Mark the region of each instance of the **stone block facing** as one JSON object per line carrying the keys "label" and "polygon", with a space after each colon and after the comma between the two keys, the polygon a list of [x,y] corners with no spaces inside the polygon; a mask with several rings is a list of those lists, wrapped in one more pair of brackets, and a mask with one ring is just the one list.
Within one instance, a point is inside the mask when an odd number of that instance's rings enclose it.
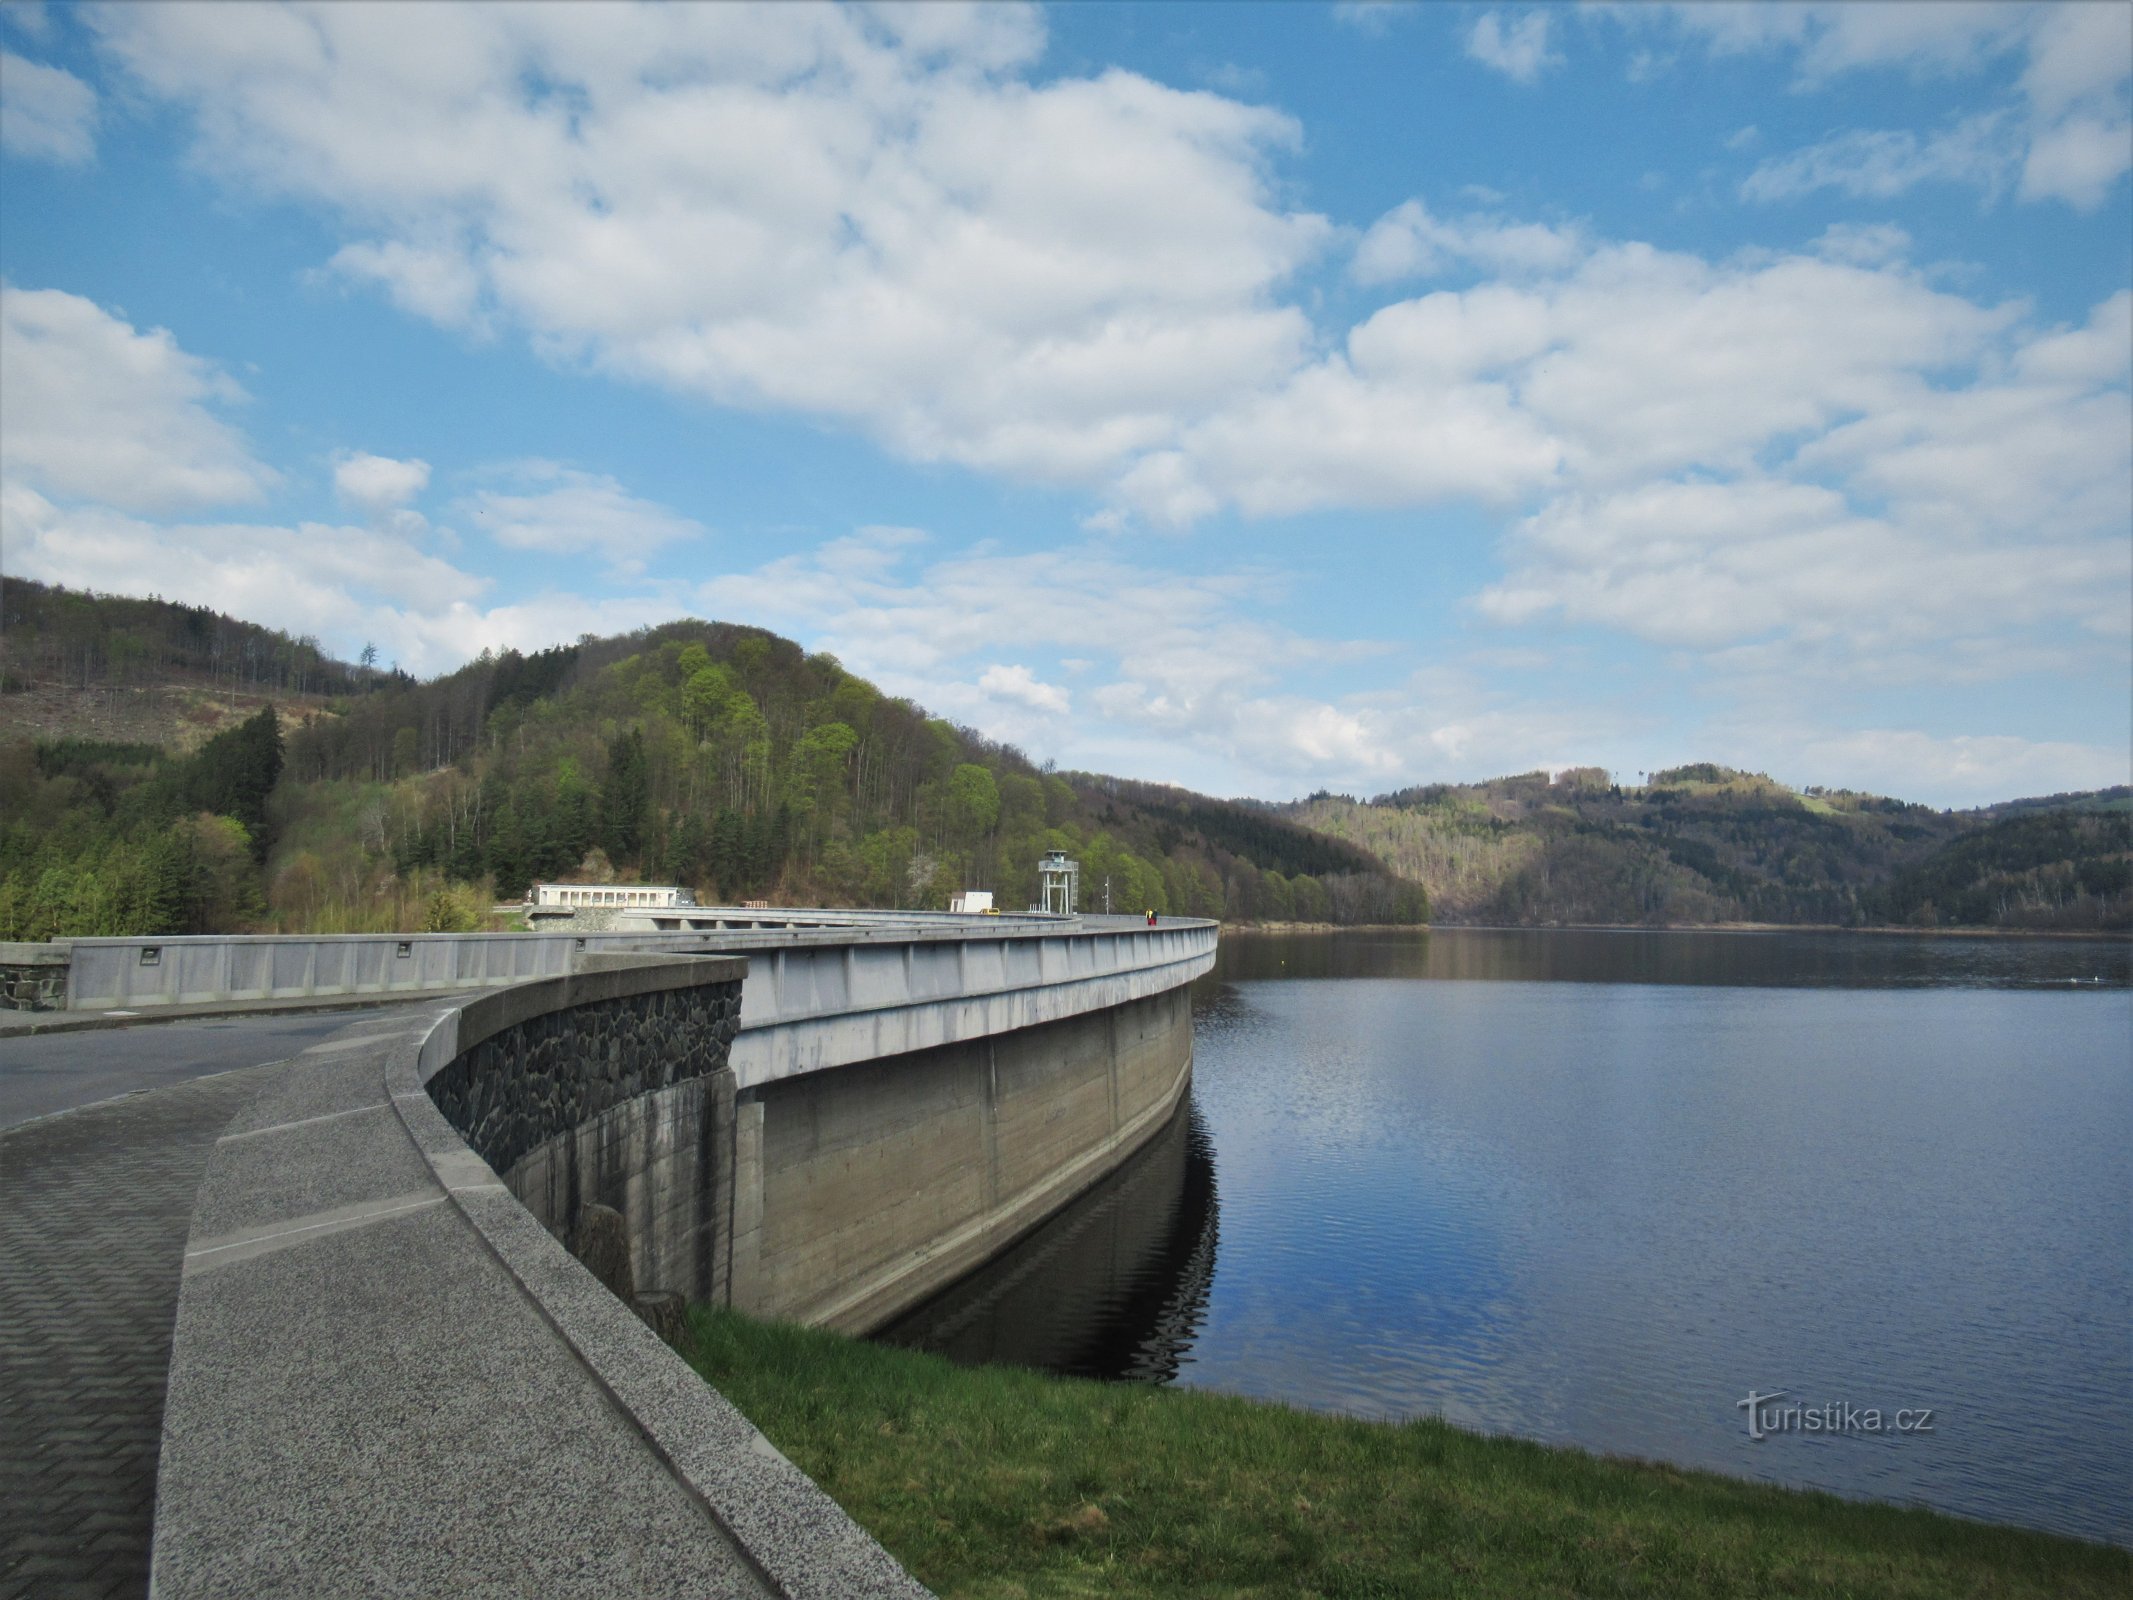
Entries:
{"label": "stone block facing", "polygon": [[64,946],[0,943],[0,1010],[35,1011],[66,1010],[71,959]]}
{"label": "stone block facing", "polygon": [[538,1148],[627,1103],[687,1081],[704,1078],[723,1067],[738,1025],[741,983],[737,977],[725,982],[611,998],[527,1017],[502,1028],[453,1059],[427,1084],[433,1101],[473,1149],[501,1173]]}
{"label": "stone block facing", "polygon": [[632,991],[646,972],[699,978],[704,962],[657,957],[632,961],[597,956],[587,972],[549,984],[573,1003],[547,1011],[505,1002],[513,991],[476,1004],[462,1021],[458,1053],[428,1080],[428,1093],[445,1117],[554,1237],[571,1242],[587,1207],[607,1207],[621,1214],[635,1284],[697,1300],[724,1300],[730,1229],[732,1076],[725,1063],[739,1022],[741,977]]}

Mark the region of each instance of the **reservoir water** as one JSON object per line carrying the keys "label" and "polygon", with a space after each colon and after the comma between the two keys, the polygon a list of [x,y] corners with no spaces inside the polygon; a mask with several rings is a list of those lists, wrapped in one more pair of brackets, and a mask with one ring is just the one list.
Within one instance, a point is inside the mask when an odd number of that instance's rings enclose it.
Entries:
{"label": "reservoir water", "polygon": [[899,1343],[1104,1377],[1192,1385],[1381,1418],[1438,1414],[1464,1426],[2133,1544],[2133,948],[2122,942],[1790,934],[1441,930],[1414,934],[1225,935],[1218,967],[1196,990],[1196,1079],[1188,1108],[1139,1158],[1002,1258],[884,1332]]}

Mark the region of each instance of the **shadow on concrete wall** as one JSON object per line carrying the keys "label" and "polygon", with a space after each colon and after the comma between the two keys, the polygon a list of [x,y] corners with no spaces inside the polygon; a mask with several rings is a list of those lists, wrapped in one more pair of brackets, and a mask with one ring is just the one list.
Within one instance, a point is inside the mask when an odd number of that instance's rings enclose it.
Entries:
{"label": "shadow on concrete wall", "polygon": [[1001,1255],[875,1334],[884,1342],[941,1353],[963,1364],[1008,1363],[1073,1375],[1156,1383],[1172,1382],[1186,1363],[1205,1317],[1219,1238],[1219,1208],[1211,1141],[1189,1093],[1164,1128],[1126,1163]]}

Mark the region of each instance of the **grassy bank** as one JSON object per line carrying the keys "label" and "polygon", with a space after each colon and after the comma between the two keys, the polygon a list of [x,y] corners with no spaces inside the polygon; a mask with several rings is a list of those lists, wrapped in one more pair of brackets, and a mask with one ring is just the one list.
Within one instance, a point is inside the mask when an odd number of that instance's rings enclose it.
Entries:
{"label": "grassy bank", "polygon": [[1057,1379],[1011,1368],[961,1369],[941,1359],[699,1309],[691,1330],[693,1364],[926,1584],[945,1597],[1134,1596],[1910,1596],[2123,1596],[2133,1589],[2133,1554],[2022,1531],[1474,1435],[1429,1421],[1396,1426],[1311,1414],[1224,1396]]}

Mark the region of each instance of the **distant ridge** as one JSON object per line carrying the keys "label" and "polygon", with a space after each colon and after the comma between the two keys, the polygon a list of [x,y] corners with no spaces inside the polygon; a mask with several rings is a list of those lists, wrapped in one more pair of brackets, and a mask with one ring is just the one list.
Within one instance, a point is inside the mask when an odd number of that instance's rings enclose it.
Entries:
{"label": "distant ridge", "polygon": [[2133,929],[2133,788],[2010,801],[1974,811],[1950,812],[1853,791],[1793,790],[1762,775],[1698,763],[1651,774],[1647,785],[1623,787],[1597,767],[1404,789],[1368,801],[1321,793],[1284,809],[1285,816],[1372,851],[1394,871],[1425,885],[1438,921],[1519,925],[1701,925],[1729,923],[2076,931]]}

